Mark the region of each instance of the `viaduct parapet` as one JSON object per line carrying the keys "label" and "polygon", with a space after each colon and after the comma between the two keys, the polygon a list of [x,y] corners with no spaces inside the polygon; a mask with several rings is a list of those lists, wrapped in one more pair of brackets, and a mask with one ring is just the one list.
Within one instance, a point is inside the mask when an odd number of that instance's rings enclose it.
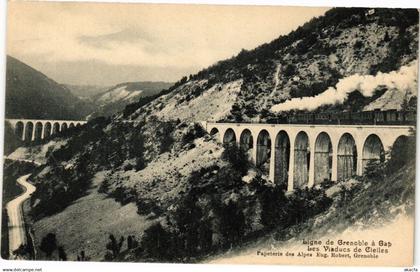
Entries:
{"label": "viaduct parapet", "polygon": [[362,175],[369,161],[383,161],[391,146],[397,143],[401,143],[406,140],[413,126],[349,125],[321,125],[242,123],[224,123],[202,122],[203,127],[211,134],[217,134],[221,143],[228,144],[236,144],[247,152],[252,162],[263,170],[271,181],[277,184],[286,183],[289,192],[296,188],[311,187],[326,180],[336,181],[344,180],[356,175]]}

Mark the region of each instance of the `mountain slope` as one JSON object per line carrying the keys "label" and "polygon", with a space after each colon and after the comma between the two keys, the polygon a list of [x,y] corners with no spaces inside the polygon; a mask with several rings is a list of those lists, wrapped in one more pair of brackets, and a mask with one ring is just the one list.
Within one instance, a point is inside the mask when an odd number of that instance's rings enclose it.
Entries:
{"label": "mountain slope", "polygon": [[64,119],[83,120],[86,115],[93,109],[90,103],[83,101],[76,97],[66,88],[43,74],[11,56],[7,56],[6,93],[6,118],[48,119]]}
{"label": "mountain slope", "polygon": [[[358,9],[337,8],[329,11],[323,16],[312,20],[289,34],[250,51],[241,51],[237,56],[219,62],[214,65],[178,82],[171,92],[157,99],[147,106],[147,111],[140,110],[132,114],[131,118],[140,120],[152,113],[170,120],[180,116],[191,121],[218,120],[254,121],[267,119],[283,113],[271,110],[273,106],[292,98],[315,96],[334,86],[341,80],[357,75],[363,76],[372,74],[373,78],[381,73],[395,73],[402,67],[407,66],[415,70],[412,74],[417,75],[416,65],[411,63],[417,58],[418,42],[418,11],[397,9]],[[354,110],[352,103],[348,103],[347,108],[337,107],[335,102],[325,110],[335,111]],[[208,99],[225,96],[230,93],[229,98],[215,101],[216,105],[212,110],[202,111],[208,107],[213,108]],[[379,105],[392,105],[396,107],[404,101],[398,101],[390,104],[384,101]],[[364,93],[357,85],[347,91]],[[414,90],[398,90],[417,95],[416,87]],[[366,99],[360,107],[366,106],[373,101]],[[405,95],[390,95],[389,97],[403,99]],[[385,86],[385,93],[394,86]],[[231,86],[235,86],[235,91],[229,91]],[[222,107],[222,111],[216,107]]]}
{"label": "mountain slope", "polygon": [[96,104],[97,108],[89,117],[90,118],[101,116],[109,116],[122,110],[123,110],[126,105],[133,103],[139,100],[140,98],[152,96],[157,94],[164,89],[169,87],[174,83],[160,82],[128,82],[126,83],[121,83],[109,89],[104,92],[99,93],[91,97],[91,101]]}
{"label": "mountain slope", "polygon": [[[369,179],[361,181],[352,180],[337,184],[328,189],[327,192],[334,201],[331,208],[302,224],[283,230],[275,230],[264,238],[239,249],[210,258],[210,263],[238,263],[269,264],[285,262],[300,265],[305,264],[309,265],[314,261],[310,258],[300,259],[281,258],[277,256],[264,256],[264,258],[255,258],[255,252],[261,250],[306,252],[308,245],[302,245],[302,240],[309,238],[324,241],[331,240],[348,239],[352,238],[356,239],[380,240],[384,237],[391,238],[396,242],[388,256],[381,256],[376,259],[364,259],[364,265],[382,265],[385,259],[407,264],[411,262],[410,257],[412,253],[412,248],[409,244],[413,242],[414,225],[415,181],[415,165],[414,160],[394,173],[380,180]],[[331,258],[318,259],[319,265],[331,265]],[[360,260],[355,258],[346,260],[346,265],[358,265]]]}
{"label": "mountain slope", "polygon": [[76,97],[87,99],[93,97],[106,91],[111,87],[107,86],[88,85],[84,85],[62,84],[66,87],[66,88],[70,90]]}

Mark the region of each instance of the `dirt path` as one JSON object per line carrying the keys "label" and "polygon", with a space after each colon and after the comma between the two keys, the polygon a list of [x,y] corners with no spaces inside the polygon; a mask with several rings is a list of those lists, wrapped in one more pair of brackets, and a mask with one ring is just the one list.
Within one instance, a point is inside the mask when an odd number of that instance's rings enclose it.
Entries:
{"label": "dirt path", "polygon": [[22,204],[29,198],[36,189],[36,187],[26,181],[31,174],[27,174],[18,178],[17,183],[23,188],[24,192],[20,195],[14,199],[8,202],[6,206],[9,222],[8,226],[9,228],[9,252],[11,258],[16,259],[17,257],[12,253],[22,245],[24,245],[27,243],[26,238],[26,233],[25,224],[23,218]]}

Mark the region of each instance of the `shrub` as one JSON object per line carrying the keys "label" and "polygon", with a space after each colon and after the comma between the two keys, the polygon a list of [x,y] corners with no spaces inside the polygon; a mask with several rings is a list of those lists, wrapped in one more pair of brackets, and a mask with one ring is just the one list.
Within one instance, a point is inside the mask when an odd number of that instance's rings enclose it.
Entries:
{"label": "shrub", "polygon": [[371,66],[371,74],[375,74],[380,71],[380,72],[387,73],[398,69],[401,65],[401,60],[405,55],[409,55],[412,53],[410,47],[410,40],[404,32],[400,32],[398,37],[390,41],[389,46],[389,50],[387,56],[383,59],[381,63]]}
{"label": "shrub", "polygon": [[124,166],[124,171],[129,171],[133,169],[134,168],[132,164],[128,164]]}
{"label": "shrub", "polygon": [[100,185],[98,189],[98,192],[101,193],[108,193],[109,187],[110,186],[109,181],[108,179],[105,179]]}
{"label": "shrub", "polygon": [[291,76],[295,75],[296,71],[296,68],[294,64],[288,64],[284,70],[283,73],[283,75],[287,77],[291,77]]}
{"label": "shrub", "polygon": [[135,190],[134,189],[126,188],[122,186],[120,186],[113,190],[114,191],[108,193],[109,196],[113,198],[122,205],[125,205],[131,202],[134,202],[137,196],[137,194]]}
{"label": "shrub", "polygon": [[143,157],[138,157],[137,159],[136,157],[136,162],[134,168],[137,171],[144,169],[146,165],[144,160]]}
{"label": "shrub", "polygon": [[137,211],[138,214],[141,215],[148,215],[152,213],[156,216],[158,216],[162,214],[163,212],[162,208],[152,200],[144,199],[138,197],[136,201]]}
{"label": "shrub", "polygon": [[85,255],[85,251],[83,250],[81,251],[80,252],[80,256],[78,253],[77,257],[77,261],[89,261],[90,259],[90,257],[88,257]]}
{"label": "shrub", "polygon": [[182,137],[182,144],[185,145],[192,142],[193,141],[198,138],[202,137],[206,134],[203,128],[198,124],[194,124],[194,126],[187,131]]}
{"label": "shrub", "polygon": [[286,222],[282,222],[286,219],[287,212],[285,192],[281,190],[279,186],[271,187],[265,186],[261,184],[262,190],[259,195],[260,199],[260,202],[262,206],[261,221],[262,224],[269,229],[279,226],[285,225]]}
{"label": "shrub", "polygon": [[250,165],[247,154],[246,154],[244,150],[240,148],[235,144],[225,144],[224,146],[224,150],[222,154],[222,159],[228,161],[232,166],[235,170],[239,171],[241,175],[245,175],[246,174],[248,170]]}
{"label": "shrub", "polygon": [[266,187],[260,195],[260,200],[262,204],[262,208],[261,223],[269,229],[275,228],[282,229],[292,225],[297,224],[317,214],[326,210],[331,205],[332,200],[326,196],[324,191],[315,188],[309,189],[296,189],[292,195],[286,197],[285,191],[277,187]]}
{"label": "shrub", "polygon": [[106,245],[106,249],[110,251],[112,255],[107,254],[109,255],[106,255],[106,258],[108,258],[111,256],[112,256],[112,259],[116,258],[120,252],[124,241],[125,240],[124,237],[121,236],[118,242],[116,238],[115,238],[113,234],[110,234],[109,237],[109,241]]}
{"label": "shrub", "polygon": [[56,235],[53,233],[49,233],[44,237],[42,238],[40,248],[47,256],[48,257],[50,257],[53,252],[53,251],[57,249],[57,244]]}
{"label": "shrub", "polygon": [[139,131],[134,131],[128,139],[127,141],[129,157],[132,158],[142,158],[144,153],[144,138],[143,134]]}
{"label": "shrub", "polygon": [[234,245],[240,243],[243,237],[245,229],[245,217],[242,210],[238,206],[237,204],[230,200],[227,205],[223,203],[219,211],[220,221],[220,231],[224,239],[224,243],[228,246],[232,247]]}
{"label": "shrub", "polygon": [[360,40],[358,40],[354,43],[353,48],[356,50],[360,50],[363,46],[363,42]]}
{"label": "shrub", "polygon": [[141,246],[144,250],[144,254],[149,257],[158,259],[159,260],[172,260],[172,254],[170,254],[171,242],[170,243],[171,238],[170,233],[164,229],[160,223],[158,223],[153,225],[144,231],[143,237],[141,241]]}
{"label": "shrub", "polygon": [[60,211],[69,205],[75,200],[86,194],[87,190],[91,184],[92,173],[91,169],[86,169],[88,163],[84,162],[85,159],[81,159],[75,168],[70,168],[66,169],[61,165],[54,164],[50,165],[51,171],[43,178],[43,182],[37,182],[37,189],[33,195],[33,199],[40,199],[39,203],[31,209],[31,213],[34,218],[40,218],[44,216],[54,214]]}
{"label": "shrub", "polygon": [[67,261],[67,256],[66,254],[63,246],[59,246],[58,249],[58,254],[59,260],[63,261]]}
{"label": "shrub", "polygon": [[385,169],[386,165],[385,162],[378,160],[373,160],[369,161],[364,169],[364,177],[370,180],[377,181],[382,181],[385,175]]}
{"label": "shrub", "polygon": [[158,140],[160,143],[159,149],[160,153],[168,152],[171,148],[173,143],[174,143],[174,139],[172,136],[172,134],[175,128],[175,124],[172,122],[160,122],[156,131],[156,136]]}
{"label": "shrub", "polygon": [[136,248],[140,245],[139,244],[136,239],[134,235],[129,235],[127,238],[127,248],[128,250]]}

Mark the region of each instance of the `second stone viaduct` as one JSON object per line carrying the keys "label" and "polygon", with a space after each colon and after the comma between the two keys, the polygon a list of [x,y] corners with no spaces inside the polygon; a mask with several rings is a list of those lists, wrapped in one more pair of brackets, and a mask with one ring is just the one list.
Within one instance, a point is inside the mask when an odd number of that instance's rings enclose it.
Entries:
{"label": "second stone viaduct", "polygon": [[43,139],[72,127],[77,127],[82,125],[86,123],[86,121],[74,120],[51,120],[29,119],[5,119],[11,126],[18,138],[24,141],[33,141],[39,139]]}
{"label": "second stone viaduct", "polygon": [[262,169],[271,181],[277,184],[286,183],[289,192],[296,188],[311,187],[326,180],[337,181],[347,179],[355,175],[362,175],[365,168],[369,161],[384,160],[385,154],[393,144],[403,142],[410,134],[411,126],[348,125],[311,125],[289,124],[239,123],[220,123],[202,122],[203,127],[211,134],[218,134],[220,142],[227,144],[236,144],[246,151],[254,164]]}

